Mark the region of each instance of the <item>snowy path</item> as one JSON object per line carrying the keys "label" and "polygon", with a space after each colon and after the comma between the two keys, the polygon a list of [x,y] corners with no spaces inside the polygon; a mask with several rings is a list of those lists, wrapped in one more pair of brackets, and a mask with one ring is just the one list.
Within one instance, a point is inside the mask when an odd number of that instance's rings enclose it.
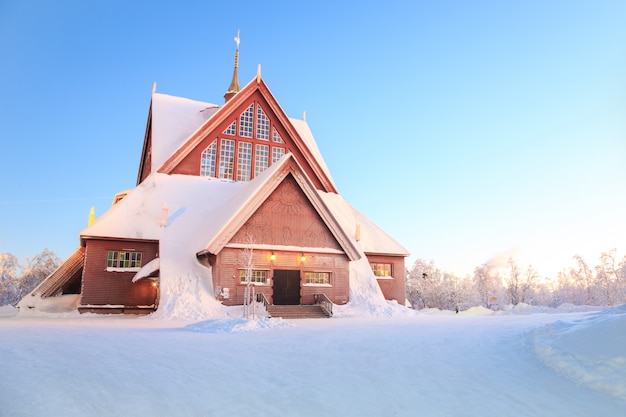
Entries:
{"label": "snowy path", "polygon": [[572,321],[582,316],[578,313],[522,316],[421,316],[414,318],[343,319],[294,321],[292,325],[247,332],[228,332],[218,324],[211,331],[197,332],[181,329],[184,324],[141,319],[87,318],[55,319],[0,318],[0,416],[126,416],[140,414],[155,416],[417,416],[626,416],[625,401],[571,382],[544,366],[534,354],[527,332],[557,320]]}

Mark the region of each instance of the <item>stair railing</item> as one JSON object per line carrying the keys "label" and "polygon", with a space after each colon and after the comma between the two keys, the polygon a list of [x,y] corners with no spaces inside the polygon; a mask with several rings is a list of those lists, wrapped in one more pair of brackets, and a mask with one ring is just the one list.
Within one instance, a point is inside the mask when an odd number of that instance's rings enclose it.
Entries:
{"label": "stair railing", "polygon": [[332,308],[333,304],[331,300],[324,294],[314,294],[314,298],[315,304],[317,304],[321,306],[325,311],[328,315],[330,317],[332,317],[333,313],[333,309]]}
{"label": "stair railing", "polygon": [[261,303],[266,312],[267,313],[269,309],[270,303],[267,297],[264,293],[257,293],[256,296],[256,301],[259,303]]}

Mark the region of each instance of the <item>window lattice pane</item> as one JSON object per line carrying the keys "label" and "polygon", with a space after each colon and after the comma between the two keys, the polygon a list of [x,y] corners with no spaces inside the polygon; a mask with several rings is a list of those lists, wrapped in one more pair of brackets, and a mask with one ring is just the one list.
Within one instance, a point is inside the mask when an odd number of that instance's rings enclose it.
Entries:
{"label": "window lattice pane", "polygon": [[389,277],[392,276],[391,264],[389,263],[371,263],[371,267],[373,272],[375,276],[385,277]]}
{"label": "window lattice pane", "polygon": [[308,284],[318,284],[322,285],[326,284],[330,284],[330,273],[328,272],[305,272],[305,282]]}
{"label": "window lattice pane", "polygon": [[277,128],[273,128],[273,134],[272,138],[273,142],[278,143],[284,143],[284,142],[282,138],[276,129]]}
{"label": "window lattice pane", "polygon": [[257,105],[257,119],[256,134],[256,138],[262,140],[269,140],[269,130],[270,124],[269,119],[259,105]]}
{"label": "window lattice pane", "polygon": [[269,145],[263,145],[257,144],[256,147],[255,170],[255,177],[267,169],[269,160]]}
{"label": "window lattice pane", "polygon": [[272,149],[272,163],[274,163],[280,159],[285,153],[285,149],[284,148],[274,147]]}
{"label": "window lattice pane", "polygon": [[252,149],[252,144],[248,142],[239,142],[238,147],[238,158],[237,181],[250,181],[251,171]]}
{"label": "window lattice pane", "polygon": [[251,104],[240,116],[240,136],[247,137],[252,137],[253,129],[253,124],[254,110],[253,108],[254,104]]}
{"label": "window lattice pane", "polygon": [[233,170],[235,150],[235,141],[230,139],[222,139],[221,142],[220,150],[219,179],[233,179]]}
{"label": "window lattice pane", "polygon": [[224,134],[233,135],[233,136],[236,135],[236,121],[233,121],[231,125],[227,128],[225,129]]}
{"label": "window lattice pane", "polygon": [[108,251],[107,262],[107,268],[140,268],[142,259],[142,252],[122,251]]}
{"label": "window lattice pane", "polygon": [[[264,270],[251,270],[250,283],[266,284],[267,282],[267,275],[268,271]],[[240,270],[240,282],[245,283],[246,281],[246,270]]]}
{"label": "window lattice pane", "polygon": [[215,177],[216,151],[217,146],[217,142],[213,140],[213,143],[203,151],[202,156],[201,162],[200,175],[203,176]]}

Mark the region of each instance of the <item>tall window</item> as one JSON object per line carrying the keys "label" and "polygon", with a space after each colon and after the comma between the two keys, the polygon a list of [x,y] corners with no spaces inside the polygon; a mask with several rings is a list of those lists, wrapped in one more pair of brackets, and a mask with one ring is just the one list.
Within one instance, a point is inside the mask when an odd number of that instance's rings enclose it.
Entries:
{"label": "tall window", "polygon": [[391,277],[392,275],[392,265],[389,263],[371,263],[370,265],[375,276],[380,277]]}
{"label": "tall window", "polygon": [[235,150],[235,140],[227,139],[221,139],[220,152],[219,175],[219,179],[233,179],[234,160]]}
{"label": "tall window", "polygon": [[258,104],[257,107],[257,117],[256,134],[256,138],[262,140],[269,140],[270,121],[262,109]]}
{"label": "tall window", "polygon": [[249,181],[266,170],[270,166],[282,158],[290,150],[266,111],[259,102],[252,102],[238,116],[230,120],[222,132],[223,136],[216,139],[202,152],[199,171],[201,176],[238,181]]}
{"label": "tall window", "polygon": [[237,179],[237,181],[249,181],[251,177],[252,146],[252,143],[246,142],[239,142],[238,147]]}
{"label": "tall window", "polygon": [[240,136],[248,137],[252,137],[253,129],[254,107],[254,102],[240,115]]}
{"label": "tall window", "polygon": [[255,170],[255,177],[267,169],[269,165],[269,146],[265,145],[257,144],[256,147]]}
{"label": "tall window", "polygon": [[202,155],[201,164],[200,175],[203,176],[215,177],[216,152],[217,148],[217,141],[215,140],[203,151]]}

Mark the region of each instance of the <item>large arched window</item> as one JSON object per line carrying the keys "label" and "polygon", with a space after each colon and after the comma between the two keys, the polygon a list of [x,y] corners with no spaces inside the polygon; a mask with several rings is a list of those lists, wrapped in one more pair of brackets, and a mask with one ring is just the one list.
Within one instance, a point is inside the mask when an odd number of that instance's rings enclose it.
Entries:
{"label": "large arched window", "polygon": [[217,138],[202,152],[200,168],[200,175],[216,178],[240,181],[248,181],[260,174],[277,161],[289,150],[277,129],[259,102],[253,102],[234,120],[225,128],[221,135]]}

